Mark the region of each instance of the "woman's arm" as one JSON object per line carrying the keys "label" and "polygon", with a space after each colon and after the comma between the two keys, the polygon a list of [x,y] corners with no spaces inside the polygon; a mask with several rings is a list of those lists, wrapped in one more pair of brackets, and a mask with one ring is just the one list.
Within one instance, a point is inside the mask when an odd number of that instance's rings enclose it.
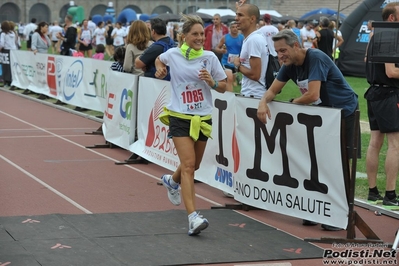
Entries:
{"label": "woman's arm", "polygon": [[31,48],[35,55],[37,52],[37,48],[38,44],[37,46],[38,38],[39,34],[35,32],[32,36],[31,44]]}
{"label": "woman's arm", "polygon": [[129,73],[133,73],[134,63],[133,61],[134,57],[132,45],[129,44],[126,49],[124,63],[123,62],[123,67],[124,71]]}

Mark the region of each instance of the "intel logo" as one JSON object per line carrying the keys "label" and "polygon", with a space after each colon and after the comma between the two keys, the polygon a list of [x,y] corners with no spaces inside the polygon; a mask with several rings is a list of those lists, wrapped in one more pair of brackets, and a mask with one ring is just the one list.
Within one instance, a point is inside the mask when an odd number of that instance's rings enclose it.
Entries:
{"label": "intel logo", "polygon": [[70,66],[65,75],[64,81],[64,93],[63,91],[64,96],[67,101],[71,100],[74,97],[76,90],[80,84],[83,78],[83,63],[81,60],[77,60]]}

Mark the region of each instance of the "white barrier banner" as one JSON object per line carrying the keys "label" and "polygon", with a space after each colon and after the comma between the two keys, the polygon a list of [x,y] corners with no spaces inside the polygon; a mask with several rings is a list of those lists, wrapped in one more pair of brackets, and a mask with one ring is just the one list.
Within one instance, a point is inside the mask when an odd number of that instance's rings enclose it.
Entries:
{"label": "white barrier banner", "polygon": [[347,226],[348,207],[344,183],[340,141],[341,119],[341,110],[329,108],[306,106],[286,103],[274,102],[269,105],[272,117],[265,126],[257,118],[258,100],[249,98],[238,97],[236,110],[238,125],[237,129],[239,154],[244,160],[240,160],[240,166],[234,181],[235,190],[234,195],[237,200],[249,205],[293,216],[343,228]]}
{"label": "white barrier banner", "polygon": [[112,83],[113,85],[108,87],[107,94],[107,104],[104,112],[102,128],[104,137],[106,140],[124,149],[129,150],[130,145],[134,142],[135,138],[136,124],[136,119],[137,115],[136,110],[137,96],[138,76],[136,75],[109,70],[108,78]]}
{"label": "white barrier banner", "polygon": [[214,187],[215,187],[232,194],[234,193],[234,187],[233,185],[234,177],[240,165],[240,158],[238,149],[236,129],[235,109],[236,107],[236,98],[235,94],[229,92],[221,93],[212,90],[212,94],[214,106],[212,117],[212,139],[208,139],[202,162],[200,168],[196,171],[195,178]]}
{"label": "white barrier banner", "polygon": [[27,89],[30,84],[34,82],[35,70],[34,62],[30,59],[33,57],[33,52],[15,50],[11,50],[10,53],[11,66],[12,80],[12,85],[23,89]]}
{"label": "white barrier banner", "polygon": [[[306,106],[276,102],[269,104],[273,118],[265,125],[261,124],[256,115],[259,100],[251,98],[236,97],[229,93],[221,94],[213,92],[215,108],[213,114],[213,139],[209,139],[200,169],[196,173],[196,179],[227,192],[234,194],[236,200],[249,205],[304,219],[320,222],[343,228],[347,226],[348,208],[344,183],[340,141],[341,119],[341,110],[329,108]],[[169,100],[169,82],[148,78],[139,78],[138,139],[132,146],[131,151],[155,163],[173,171],[180,164],[172,141],[167,138],[168,128],[159,121],[158,117]]]}
{"label": "white barrier banner", "polygon": [[138,118],[137,116],[138,139],[130,148],[131,151],[152,162],[173,171],[179,166],[179,160],[172,140],[167,137],[169,130],[168,126],[165,126],[159,119],[159,115],[163,112],[163,108],[168,103],[170,96],[170,82],[152,78],[140,77],[139,80],[138,103]]}
{"label": "white barrier banner", "polygon": [[104,111],[105,101],[107,86],[107,81],[114,82],[107,77],[111,62],[93,59],[45,54],[35,54],[25,51],[11,50],[11,58],[13,81],[12,85],[38,93],[41,93],[69,104],[85,108],[102,112]]}

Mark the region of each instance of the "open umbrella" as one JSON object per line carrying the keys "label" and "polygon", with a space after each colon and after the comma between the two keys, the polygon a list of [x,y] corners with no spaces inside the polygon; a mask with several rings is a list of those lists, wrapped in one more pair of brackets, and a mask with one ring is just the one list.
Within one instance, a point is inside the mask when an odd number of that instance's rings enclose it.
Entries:
{"label": "open umbrella", "polygon": [[180,16],[176,14],[170,13],[162,13],[164,14],[159,14],[159,15],[155,17],[161,19],[164,21],[178,21],[180,20]]}
{"label": "open umbrella", "polygon": [[236,17],[237,16],[230,15],[226,15],[221,17],[221,21],[224,23],[228,23],[234,21]]}
{"label": "open umbrella", "polygon": [[290,20],[299,21],[299,18],[297,17],[292,16],[288,15],[284,15],[286,16],[278,17],[278,18],[282,24],[283,23],[285,22],[285,23]]}
{"label": "open umbrella", "polygon": [[213,18],[213,16],[203,13],[196,12],[191,14],[199,16],[203,21],[211,21]]}
{"label": "open umbrella", "polygon": [[[310,22],[319,23],[323,17],[327,17],[330,21],[337,21],[337,15],[333,14],[335,15],[328,14],[318,13],[300,19],[300,21],[306,21]],[[340,17],[340,23],[342,23],[342,17]]]}

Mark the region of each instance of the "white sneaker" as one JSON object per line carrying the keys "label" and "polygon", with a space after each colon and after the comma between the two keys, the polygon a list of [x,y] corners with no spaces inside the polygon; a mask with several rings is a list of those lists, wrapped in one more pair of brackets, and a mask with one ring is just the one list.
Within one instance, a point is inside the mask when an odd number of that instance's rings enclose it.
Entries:
{"label": "white sneaker", "polygon": [[191,236],[197,235],[200,234],[201,231],[205,229],[209,226],[209,224],[208,220],[201,215],[197,214],[197,216],[192,219],[189,223],[189,228],[188,235]]}
{"label": "white sneaker", "polygon": [[181,204],[181,198],[178,184],[176,187],[172,187],[170,183],[170,179],[173,177],[170,175],[163,175],[161,178],[163,185],[163,186],[167,188],[168,192],[168,197],[170,201],[172,204],[177,206]]}

